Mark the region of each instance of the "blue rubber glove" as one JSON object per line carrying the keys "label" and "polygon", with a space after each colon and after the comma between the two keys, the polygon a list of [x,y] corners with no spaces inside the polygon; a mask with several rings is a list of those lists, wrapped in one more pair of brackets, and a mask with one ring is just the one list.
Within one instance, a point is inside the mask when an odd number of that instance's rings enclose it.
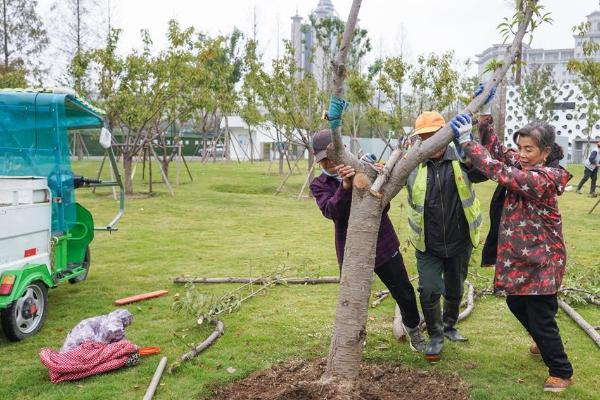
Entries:
{"label": "blue rubber glove", "polygon": [[454,133],[454,139],[455,143],[457,142],[459,146],[465,143],[473,140],[472,131],[472,124],[470,116],[467,114],[458,114],[451,122],[451,127]]}
{"label": "blue rubber glove", "polygon": [[[496,93],[496,87],[492,87],[492,89],[489,96],[488,97],[485,101],[484,104],[485,105],[489,104],[493,99]],[[475,92],[474,95],[474,97],[476,97],[480,95],[483,92],[484,88],[484,87],[483,83],[479,83],[478,87]]]}
{"label": "blue rubber glove", "polygon": [[377,158],[374,154],[370,153],[366,153],[359,159],[362,161],[366,162],[370,164],[374,164],[377,160]]}
{"label": "blue rubber glove", "polygon": [[[491,114],[491,101],[492,101],[494,97],[496,92],[496,88],[494,87],[493,87],[488,97],[485,101],[481,110],[481,114]],[[477,89],[474,94],[474,98],[478,96],[482,93],[484,89],[484,85],[480,82],[479,85]]]}
{"label": "blue rubber glove", "polygon": [[327,118],[329,122],[329,126],[332,131],[341,126],[343,112],[348,108],[349,104],[346,100],[338,98],[332,95],[330,98],[330,103]]}

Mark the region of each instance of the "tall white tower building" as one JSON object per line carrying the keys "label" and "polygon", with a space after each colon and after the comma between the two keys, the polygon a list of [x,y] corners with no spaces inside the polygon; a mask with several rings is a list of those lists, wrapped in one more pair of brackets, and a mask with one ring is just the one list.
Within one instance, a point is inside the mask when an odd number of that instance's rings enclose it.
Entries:
{"label": "tall white tower building", "polygon": [[[318,85],[322,88],[326,86],[327,82],[323,82],[323,77],[321,71],[328,66],[323,52],[317,45],[316,33],[308,19],[305,21],[296,11],[296,15],[291,17],[292,22],[291,29],[291,42],[295,52],[295,59],[298,66],[301,69],[296,76],[300,77],[304,74],[312,74],[317,80]],[[316,8],[311,12],[311,16],[318,21],[323,19],[339,17],[331,0],[320,0]],[[335,38],[331,38],[332,44],[335,45]]]}

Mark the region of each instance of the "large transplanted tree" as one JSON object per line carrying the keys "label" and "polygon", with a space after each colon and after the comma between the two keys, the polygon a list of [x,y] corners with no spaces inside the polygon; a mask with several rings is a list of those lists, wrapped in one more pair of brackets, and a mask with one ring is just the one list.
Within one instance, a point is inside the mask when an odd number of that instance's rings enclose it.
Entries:
{"label": "large transplanted tree", "polygon": [[[332,144],[328,149],[328,157],[337,163],[353,166],[357,172],[353,181],[352,200],[340,287],[333,333],[326,371],[321,381],[339,383],[342,388],[351,389],[353,380],[357,377],[366,335],[368,303],[373,276],[376,242],[383,209],[404,185],[409,174],[418,164],[451,142],[453,135],[449,123],[436,134],[424,142],[418,142],[404,155],[399,149],[393,152],[382,173],[376,177],[371,170],[364,167],[342,144],[340,126],[332,131]],[[537,6],[537,1],[528,1],[516,20],[518,27],[513,43],[507,50],[503,66],[497,70],[480,95],[472,100],[463,112],[473,115],[482,105],[491,92],[506,73],[519,51],[526,29]],[[342,98],[345,71],[345,61],[362,0],[354,0],[344,33],[339,52],[333,63],[334,78],[333,95]]]}

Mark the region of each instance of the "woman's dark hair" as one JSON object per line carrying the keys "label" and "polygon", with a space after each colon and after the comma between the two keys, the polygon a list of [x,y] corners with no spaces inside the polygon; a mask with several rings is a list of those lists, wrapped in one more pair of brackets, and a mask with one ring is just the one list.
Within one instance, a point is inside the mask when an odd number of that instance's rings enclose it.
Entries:
{"label": "woman's dark hair", "polygon": [[559,161],[563,159],[564,157],[564,151],[562,147],[555,142],[552,146],[552,147],[551,151],[546,160],[546,161],[545,165],[548,166],[557,168],[559,165]]}
{"label": "woman's dark hair", "polygon": [[557,164],[560,160],[564,158],[564,152],[561,146],[555,143],[556,134],[553,126],[544,122],[535,122],[526,125],[513,134],[513,140],[516,144],[518,139],[520,136],[532,138],[537,145],[543,150],[550,147],[550,153],[546,160],[546,165]]}
{"label": "woman's dark hair", "polygon": [[528,137],[532,138],[541,149],[545,149],[553,146],[556,137],[555,130],[553,126],[547,123],[543,122],[534,122],[526,125],[513,134],[513,140],[516,144],[518,139],[521,136]]}

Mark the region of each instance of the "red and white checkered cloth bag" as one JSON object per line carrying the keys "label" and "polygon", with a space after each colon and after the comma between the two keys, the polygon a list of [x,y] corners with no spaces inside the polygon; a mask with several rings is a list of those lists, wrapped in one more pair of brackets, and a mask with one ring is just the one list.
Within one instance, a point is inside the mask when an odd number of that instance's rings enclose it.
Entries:
{"label": "red and white checkered cloth bag", "polygon": [[64,353],[60,353],[48,348],[42,349],[40,353],[41,362],[45,365],[49,372],[50,379],[52,383],[81,379],[90,376],[106,372],[123,367],[131,357],[137,357],[138,353],[138,347],[126,340],[122,340],[114,343],[85,342],[72,350]]}

